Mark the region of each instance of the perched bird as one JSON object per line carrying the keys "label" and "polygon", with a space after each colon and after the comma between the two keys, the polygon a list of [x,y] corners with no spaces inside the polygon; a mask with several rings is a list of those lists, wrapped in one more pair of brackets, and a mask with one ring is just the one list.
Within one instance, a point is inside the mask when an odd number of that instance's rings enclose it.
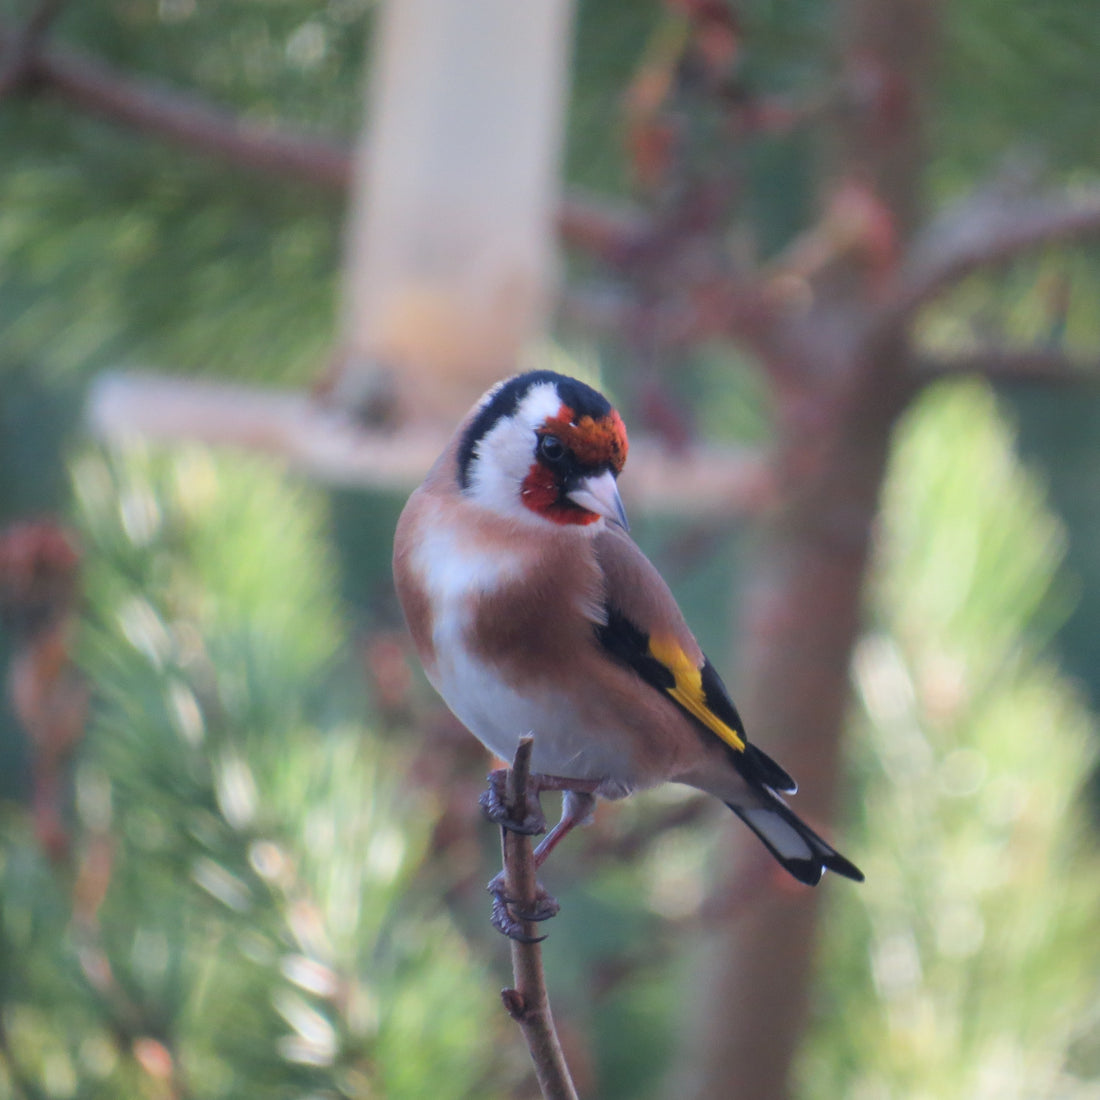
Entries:
{"label": "perched bird", "polygon": [[[797,787],[784,769],[748,740],[740,717],[713,665],[705,658],[664,580],[632,540],[616,483],[629,451],[624,423],[603,395],[582,382],[546,370],[518,375],[495,386],[475,405],[402,513],[396,530],[393,565],[397,594],[428,678],[460,721],[496,755],[511,761],[521,736],[534,734],[532,793],[549,789],[565,790],[562,819],[535,851],[537,866],[569,830],[589,817],[597,796],[614,799],[670,780],[719,797],[756,833],[783,867],[802,883],[817,884],[826,868],[860,882],[862,874],[793,812],[781,796]],[[508,822],[503,807],[501,771],[483,801],[491,818],[521,831],[542,831],[541,821]],[[508,926],[505,900],[498,896],[500,920]],[[539,918],[557,910],[548,898]]]}

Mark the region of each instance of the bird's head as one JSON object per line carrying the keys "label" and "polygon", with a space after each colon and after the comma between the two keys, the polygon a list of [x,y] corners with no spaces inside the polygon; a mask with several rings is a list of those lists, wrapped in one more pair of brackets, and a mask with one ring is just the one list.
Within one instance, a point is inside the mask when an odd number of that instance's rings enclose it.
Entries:
{"label": "bird's head", "polygon": [[522,374],[502,382],[485,394],[473,411],[458,446],[457,469],[459,488],[469,497],[498,514],[523,521],[546,522],[561,526],[593,529],[601,517],[624,528],[628,526],[616,482],[627,457],[628,439],[622,419],[606,399],[586,383],[546,370]]}

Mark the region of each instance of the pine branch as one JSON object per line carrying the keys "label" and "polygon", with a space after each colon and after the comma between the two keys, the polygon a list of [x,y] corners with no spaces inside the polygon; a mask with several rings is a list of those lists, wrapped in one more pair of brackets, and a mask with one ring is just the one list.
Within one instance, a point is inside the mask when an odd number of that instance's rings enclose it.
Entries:
{"label": "pine branch", "polygon": [[[530,942],[510,941],[514,980],[514,987],[502,990],[501,995],[505,1008],[520,1027],[529,1051],[544,1100],[579,1100],[554,1025],[547,992],[536,928],[532,922],[523,921],[523,932]],[[532,844],[529,836],[502,827],[502,855],[507,896],[516,899],[516,912],[534,909],[536,902],[537,884]],[[510,817],[521,821],[527,816],[526,795],[534,737],[527,736],[520,740],[507,781],[507,798]]]}
{"label": "pine branch", "polygon": [[[351,172],[349,152],[340,144],[275,127],[251,123],[195,97],[147,80],[123,75],[81,53],[55,46],[39,49],[25,59],[22,87],[40,87],[89,114],[165,139],[247,169],[271,173],[330,189],[346,188]],[[0,23],[0,49],[12,48],[17,35]]]}
{"label": "pine branch", "polygon": [[[347,190],[353,173],[351,148],[340,141],[306,135],[280,125],[255,124],[197,97],[145,79],[124,75],[78,51],[55,46],[38,48],[47,18],[32,16],[34,36],[0,22],[0,56],[9,58],[11,89],[4,84],[4,68],[0,68],[0,92],[14,89],[43,88],[81,111],[168,141],[235,166],[339,192]],[[558,209],[558,228],[565,242],[613,264],[625,264],[649,231],[648,221],[638,209],[577,193],[564,199]],[[41,0],[40,8],[49,15],[62,0]]]}

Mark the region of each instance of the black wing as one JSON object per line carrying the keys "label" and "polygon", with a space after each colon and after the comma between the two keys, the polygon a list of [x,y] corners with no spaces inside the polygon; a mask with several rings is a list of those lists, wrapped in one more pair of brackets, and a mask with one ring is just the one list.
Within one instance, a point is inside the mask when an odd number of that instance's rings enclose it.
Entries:
{"label": "black wing", "polygon": [[798,786],[784,769],[763,752],[748,742],[742,721],[725,687],[713,666],[705,657],[701,668],[694,663],[678,644],[667,640],[654,640],[614,607],[607,606],[606,611],[607,622],[595,627],[597,639],[605,651],[616,660],[632,669],[646,684],[668,696],[696,725],[703,736],[716,738],[723,743],[741,774],[748,780],[778,791],[793,793]]}

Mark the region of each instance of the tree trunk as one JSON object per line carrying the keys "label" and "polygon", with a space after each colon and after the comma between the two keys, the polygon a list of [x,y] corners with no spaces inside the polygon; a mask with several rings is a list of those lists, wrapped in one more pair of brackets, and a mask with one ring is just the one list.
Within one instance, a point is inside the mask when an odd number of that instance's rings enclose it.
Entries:
{"label": "tree trunk", "polygon": [[[848,664],[859,626],[862,590],[895,406],[875,401],[853,407],[860,433],[840,432],[822,476],[805,483],[795,502],[769,526],[748,584],[742,636],[743,687],[738,697],[751,736],[793,772],[802,785],[793,807],[827,837],[835,798],[842,723],[848,697]],[[754,840],[738,829],[721,890],[729,898],[741,883],[753,883],[754,894],[741,904],[708,950],[696,1035],[695,1073],[686,1094],[704,1100],[769,1100],[787,1095],[791,1064],[805,1021],[813,964],[817,905],[823,890],[860,888],[828,877],[817,889],[803,887],[786,878]],[[859,852],[844,852],[859,864]]]}
{"label": "tree trunk", "polygon": [[[844,252],[822,277],[814,308],[786,341],[795,387],[780,396],[780,461],[784,503],[770,523],[746,586],[739,702],[751,736],[776,756],[802,783],[793,807],[827,836],[836,795],[842,727],[849,694],[849,663],[859,627],[863,587],[892,428],[909,392],[905,333],[891,333],[867,346],[880,282],[892,276],[902,245],[915,230],[923,163],[921,86],[928,73],[937,6],[922,0],[853,0],[842,7],[841,43],[848,93],[830,147],[833,189],[853,184],[861,188],[893,244],[873,255],[870,227],[864,249]],[[817,907],[823,891],[861,887],[828,879],[815,890],[800,887],[761,867],[768,857],[739,834],[720,886],[725,897],[741,883],[757,884],[707,949],[689,1060],[676,1095],[708,1100],[777,1100],[789,1094],[792,1065],[810,1002]]]}

